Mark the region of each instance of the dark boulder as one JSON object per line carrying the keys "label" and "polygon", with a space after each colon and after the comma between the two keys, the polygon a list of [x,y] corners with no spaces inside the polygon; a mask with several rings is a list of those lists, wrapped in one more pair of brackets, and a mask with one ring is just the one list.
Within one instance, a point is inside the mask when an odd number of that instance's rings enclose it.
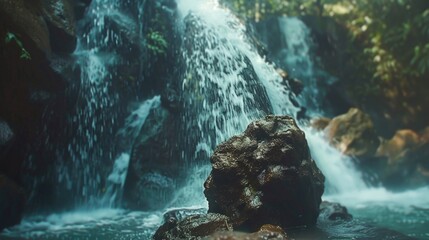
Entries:
{"label": "dark boulder", "polygon": [[243,134],[231,138],[217,147],[211,159],[212,171],[205,183],[205,195],[209,203],[209,212],[213,212],[223,214],[229,217],[234,227],[251,231],[255,231],[265,224],[277,225],[284,228],[315,225],[319,212],[319,207],[324,189],[324,177],[311,157],[304,132],[300,130],[293,119],[288,116],[274,116],[270,115],[249,125]]}
{"label": "dark boulder", "polygon": [[232,229],[228,217],[220,214],[212,213],[208,213],[210,214],[194,215],[187,217],[181,221],[177,222],[173,220],[167,221],[157,230],[153,238],[155,240],[193,240],[200,239],[220,231],[231,231]]}
{"label": "dark boulder", "polygon": [[176,179],[180,179],[180,174],[184,172],[180,164],[181,162],[179,158],[180,154],[177,147],[171,146],[171,144],[177,142],[178,131],[178,121],[175,121],[175,116],[165,109],[161,107],[152,109],[141,130],[135,141],[131,154],[130,163],[124,188],[124,199],[128,208],[151,210],[162,208],[170,201],[169,197],[177,188],[177,184]]}
{"label": "dark boulder", "polygon": [[0,175],[0,231],[6,228],[20,223],[25,203],[25,197],[24,190],[20,187],[14,182],[4,175]]}
{"label": "dark boulder", "polygon": [[76,24],[74,8],[73,1],[69,0],[43,0],[43,14],[49,31],[49,35],[50,45],[53,52],[58,53],[72,53],[75,49],[77,43],[75,26]]}
{"label": "dark boulder", "polygon": [[329,202],[327,201],[323,201],[320,206],[320,214],[319,219],[329,220],[333,221],[338,220],[343,220],[348,221],[352,219],[353,218],[351,214],[349,214],[347,208],[343,206],[338,203]]}
{"label": "dark boulder", "polygon": [[167,221],[173,222],[171,221],[177,222],[181,221],[187,217],[194,215],[203,214],[207,213],[207,209],[203,208],[177,208],[179,209],[174,209],[166,212],[163,216],[164,220],[164,222],[169,222]]}
{"label": "dark boulder", "polygon": [[283,229],[277,226],[269,225],[263,225],[260,229],[260,230],[254,233],[234,232],[228,231],[230,232],[219,232],[212,235],[203,239],[208,240],[262,240],[284,240],[288,239],[286,234],[283,230]]}

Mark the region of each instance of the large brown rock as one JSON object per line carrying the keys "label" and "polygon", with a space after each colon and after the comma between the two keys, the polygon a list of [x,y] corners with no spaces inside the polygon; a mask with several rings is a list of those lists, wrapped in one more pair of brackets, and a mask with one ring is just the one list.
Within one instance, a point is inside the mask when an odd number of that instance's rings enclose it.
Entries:
{"label": "large brown rock", "polygon": [[0,175],[0,231],[6,228],[20,223],[22,216],[24,208],[25,202],[25,195],[23,189],[21,188],[14,182],[4,175]]}
{"label": "large brown rock", "polygon": [[419,144],[420,138],[418,134],[412,130],[408,129],[401,129],[403,130],[398,130],[392,138],[388,140],[383,140],[377,150],[376,156],[381,157],[387,157],[389,164],[394,164],[401,161],[409,151],[411,151],[416,148]]}
{"label": "large brown rock", "polygon": [[380,142],[370,117],[359,109],[351,108],[347,113],[333,118],[325,129],[325,133],[330,143],[338,149],[344,154],[359,157],[370,157],[374,155]]}
{"label": "large brown rock", "polygon": [[297,226],[307,226],[315,224],[319,213],[319,207],[324,189],[324,177],[311,157],[304,132],[300,130],[293,119],[288,116],[270,116],[251,123],[243,134],[231,138],[217,147],[211,159],[212,171],[205,183],[205,194],[209,203],[209,211],[226,215],[230,218],[234,228],[255,231],[265,224],[271,224],[285,228]]}
{"label": "large brown rock", "polygon": [[383,164],[380,170],[380,178],[385,186],[393,188],[401,188],[413,186],[413,187],[426,185],[429,181],[429,144],[426,129],[419,134],[410,129],[402,129],[397,131],[391,139],[385,140],[383,139],[376,153],[376,155]]}

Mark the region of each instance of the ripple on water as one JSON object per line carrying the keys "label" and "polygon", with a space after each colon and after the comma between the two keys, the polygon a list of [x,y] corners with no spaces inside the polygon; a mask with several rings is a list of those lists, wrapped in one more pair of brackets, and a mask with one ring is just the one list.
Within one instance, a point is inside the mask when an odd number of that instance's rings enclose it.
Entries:
{"label": "ripple on water", "polygon": [[98,209],[96,210],[84,210],[46,216],[36,216],[25,218],[21,224],[12,228],[5,230],[0,237],[6,239],[37,239],[49,240],[84,239],[96,240],[125,239],[129,240],[138,239],[149,239],[157,227],[161,224],[162,218],[162,212],[148,212],[128,211],[120,209]]}

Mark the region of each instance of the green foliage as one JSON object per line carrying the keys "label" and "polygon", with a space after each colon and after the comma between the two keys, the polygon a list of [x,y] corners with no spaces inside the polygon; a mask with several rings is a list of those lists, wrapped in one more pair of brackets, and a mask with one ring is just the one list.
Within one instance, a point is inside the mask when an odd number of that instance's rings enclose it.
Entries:
{"label": "green foliage", "polygon": [[399,89],[411,89],[420,86],[429,76],[429,0],[424,0],[222,0],[231,8],[242,16],[255,21],[274,15],[299,16],[307,15],[329,17],[348,30],[351,40],[365,50],[353,56],[365,62],[365,68],[373,74],[371,79],[363,79],[361,83],[356,83],[357,93],[376,95],[382,93],[384,87]]}
{"label": "green foliage", "polygon": [[160,32],[156,31],[150,31],[146,36],[146,41],[148,49],[158,56],[158,54],[162,55],[165,55],[168,47],[168,44],[165,38]]}
{"label": "green foliage", "polygon": [[23,44],[19,38],[13,33],[9,32],[7,32],[5,38],[6,45],[7,44],[12,42],[12,41],[16,43],[20,49],[21,51],[20,58],[26,60],[31,60],[31,56],[29,52],[24,48]]}

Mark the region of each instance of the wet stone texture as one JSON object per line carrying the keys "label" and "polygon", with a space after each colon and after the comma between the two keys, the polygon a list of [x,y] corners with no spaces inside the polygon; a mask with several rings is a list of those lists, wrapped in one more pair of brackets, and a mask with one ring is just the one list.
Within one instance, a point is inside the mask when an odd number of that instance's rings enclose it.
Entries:
{"label": "wet stone texture", "polygon": [[319,207],[324,189],[324,177],[311,157],[304,132],[299,129],[293,119],[288,116],[268,116],[263,119],[251,123],[243,134],[231,138],[217,147],[211,159],[212,171],[205,183],[205,194],[209,203],[209,212],[222,214],[229,217],[234,229],[250,231],[256,231],[264,224],[276,225],[286,229],[291,227],[315,225],[319,212]]}
{"label": "wet stone texture", "polygon": [[155,240],[165,240],[169,239],[184,240],[202,239],[202,237],[208,236],[217,232],[224,231],[231,231],[232,229],[228,217],[220,214],[211,213],[207,214],[201,214],[189,216],[180,221],[176,221],[176,219],[172,218],[166,220],[164,224],[158,229],[153,238]]}

